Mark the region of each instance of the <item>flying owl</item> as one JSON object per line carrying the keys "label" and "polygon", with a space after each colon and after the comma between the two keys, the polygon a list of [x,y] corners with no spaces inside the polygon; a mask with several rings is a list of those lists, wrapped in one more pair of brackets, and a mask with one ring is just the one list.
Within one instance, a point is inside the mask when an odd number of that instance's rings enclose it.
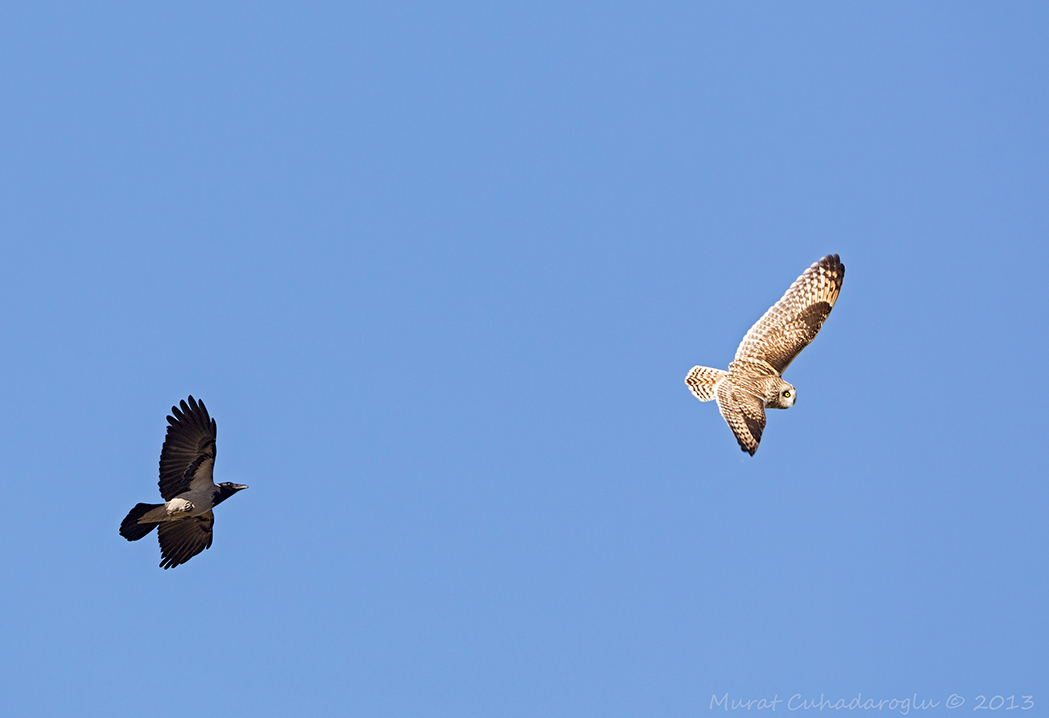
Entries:
{"label": "flying owl", "polygon": [[719,410],[733,432],[742,450],[752,455],[756,452],[766,423],[765,408],[787,409],[795,403],[795,388],[781,378],[783,372],[800,352],[814,339],[836,302],[843,282],[845,268],[836,253],[823,258],[809,267],[790,287],[780,300],[769,309],[750,329],[741,342],[727,371],[699,366],[694,367],[684,380],[692,392],[701,401],[716,400]]}

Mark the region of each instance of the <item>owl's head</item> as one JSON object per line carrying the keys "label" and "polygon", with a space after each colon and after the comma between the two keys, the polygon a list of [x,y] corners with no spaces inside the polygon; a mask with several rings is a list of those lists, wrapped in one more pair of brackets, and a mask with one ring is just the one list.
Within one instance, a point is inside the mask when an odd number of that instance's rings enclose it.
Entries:
{"label": "owl's head", "polygon": [[770,383],[765,399],[767,408],[787,409],[794,405],[796,395],[795,388],[784,380],[777,378],[776,381]]}

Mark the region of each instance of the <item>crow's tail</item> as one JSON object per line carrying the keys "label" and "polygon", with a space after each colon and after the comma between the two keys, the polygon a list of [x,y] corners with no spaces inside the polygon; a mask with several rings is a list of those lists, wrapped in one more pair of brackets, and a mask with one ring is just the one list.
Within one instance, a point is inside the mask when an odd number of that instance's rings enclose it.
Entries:
{"label": "crow's tail", "polygon": [[159,523],[138,523],[139,519],[143,517],[146,513],[156,508],[163,506],[165,504],[153,504],[139,503],[132,509],[122,522],[120,528],[120,535],[130,541],[136,541],[148,535]]}

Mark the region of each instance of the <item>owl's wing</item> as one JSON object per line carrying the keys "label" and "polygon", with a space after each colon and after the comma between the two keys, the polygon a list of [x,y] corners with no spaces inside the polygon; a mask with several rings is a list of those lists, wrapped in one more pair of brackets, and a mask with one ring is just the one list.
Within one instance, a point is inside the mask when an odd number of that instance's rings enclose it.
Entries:
{"label": "owl's wing", "polygon": [[735,359],[763,361],[781,375],[798,354],[814,339],[838,298],[846,269],[836,253],[823,258],[809,267],[791,286],[779,301],[770,308],[749,330],[738,347]]}
{"label": "owl's wing", "polygon": [[731,381],[723,381],[717,385],[717,404],[721,414],[734,434],[742,450],[753,456],[758,447],[766,422],[763,402],[760,398],[742,390]]}

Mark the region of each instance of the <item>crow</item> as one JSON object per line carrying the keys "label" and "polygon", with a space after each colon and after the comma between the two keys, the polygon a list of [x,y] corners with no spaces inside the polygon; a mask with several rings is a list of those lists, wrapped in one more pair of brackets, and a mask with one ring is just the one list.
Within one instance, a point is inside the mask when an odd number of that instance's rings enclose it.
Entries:
{"label": "crow", "polygon": [[160,459],[159,490],[166,503],[156,504],[138,503],[121,522],[120,535],[131,542],[145,537],[157,526],[162,557],[161,568],[167,569],[180,565],[211,546],[213,538],[214,507],[247,486],[233,483],[213,484],[213,470],[216,454],[216,421],[210,417],[204,404],[189,396],[188,403],[183,399],[167,418],[169,424]]}

